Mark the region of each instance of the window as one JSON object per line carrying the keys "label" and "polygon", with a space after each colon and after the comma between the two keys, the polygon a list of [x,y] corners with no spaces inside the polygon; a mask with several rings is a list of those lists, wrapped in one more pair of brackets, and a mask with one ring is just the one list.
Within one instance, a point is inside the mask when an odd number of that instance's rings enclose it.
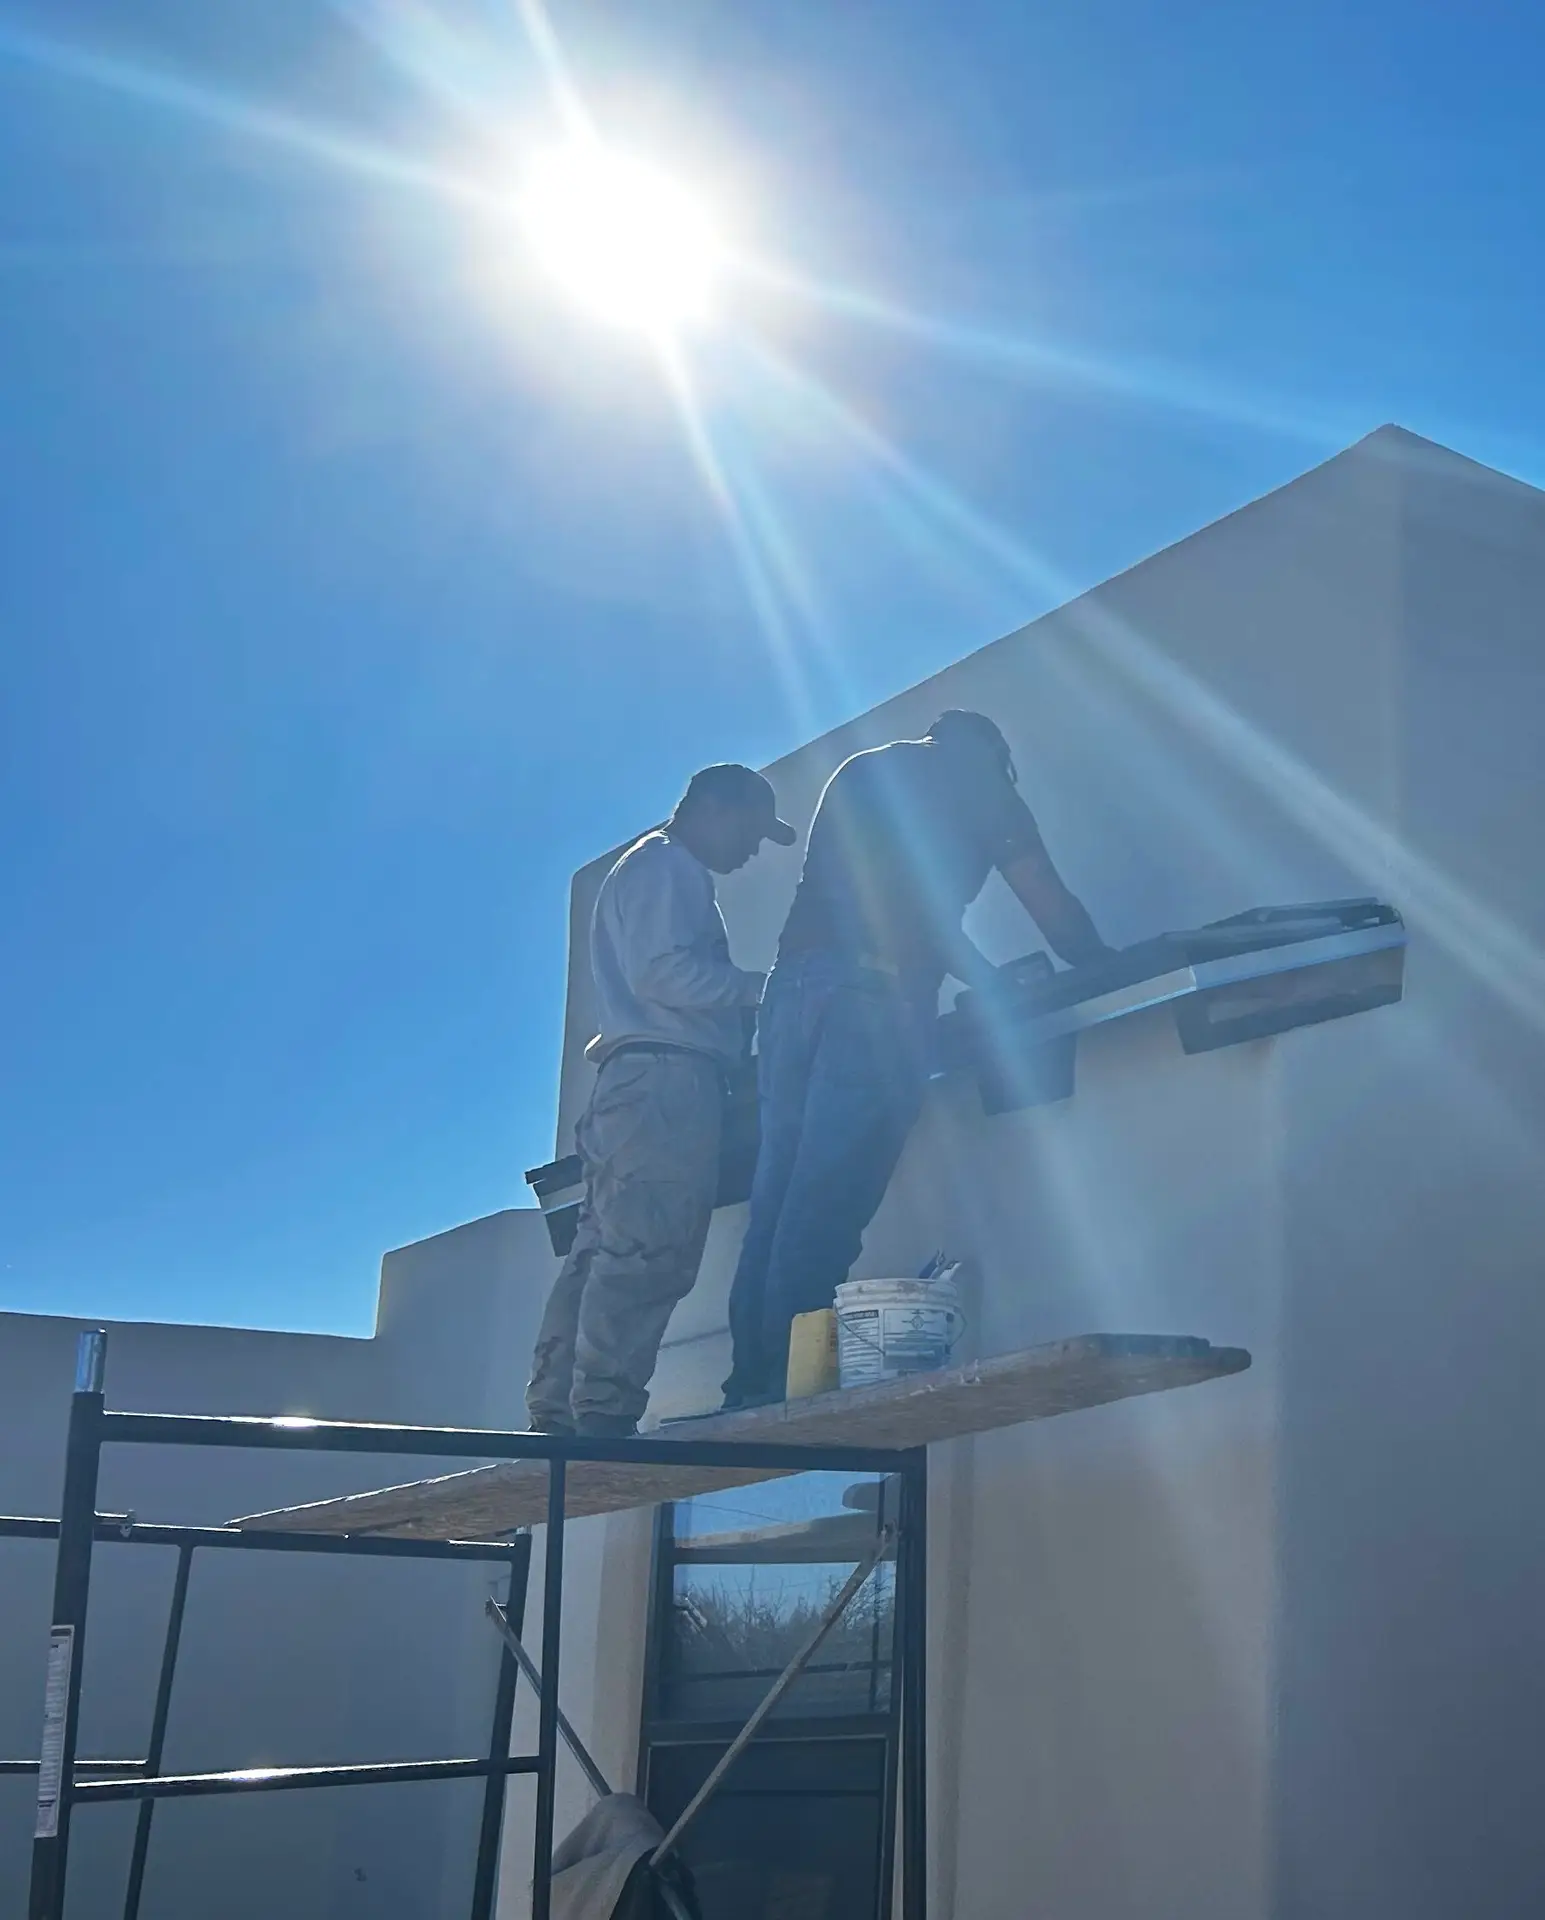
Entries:
{"label": "window", "polygon": [[[895,1485],[879,1477],[812,1473],[696,1498],[661,1510],[642,1749],[642,1791],[657,1816],[669,1826],[806,1638],[894,1511]],[[866,1920],[887,1915],[895,1750],[891,1676],[895,1567],[883,1560],[690,1830],[682,1850],[699,1882],[706,1920]]]}

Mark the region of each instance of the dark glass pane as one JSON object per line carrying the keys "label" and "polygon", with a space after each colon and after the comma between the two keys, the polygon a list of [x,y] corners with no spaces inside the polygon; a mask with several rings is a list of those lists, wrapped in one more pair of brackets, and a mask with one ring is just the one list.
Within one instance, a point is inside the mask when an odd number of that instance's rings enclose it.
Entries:
{"label": "dark glass pane", "polygon": [[[739,1761],[688,1833],[682,1851],[696,1878],[706,1920],[867,1920],[877,1909],[885,1742],[870,1739],[814,1742],[789,1740],[753,1747]],[[667,1826],[683,1808],[723,1749],[717,1745],[655,1748],[650,1757],[649,1804]]]}

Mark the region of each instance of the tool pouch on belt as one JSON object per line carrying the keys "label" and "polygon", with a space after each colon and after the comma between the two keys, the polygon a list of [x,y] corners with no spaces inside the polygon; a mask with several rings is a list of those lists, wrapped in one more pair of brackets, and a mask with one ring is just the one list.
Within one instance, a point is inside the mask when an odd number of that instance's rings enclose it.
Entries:
{"label": "tool pouch on belt", "polygon": [[[755,1058],[748,1057],[724,1071],[719,1177],[715,1206],[735,1204],[749,1199],[758,1151],[759,1125]],[[567,1253],[574,1241],[582,1198],[583,1165],[577,1153],[528,1172],[526,1178],[540,1201],[554,1252],[561,1257]]]}

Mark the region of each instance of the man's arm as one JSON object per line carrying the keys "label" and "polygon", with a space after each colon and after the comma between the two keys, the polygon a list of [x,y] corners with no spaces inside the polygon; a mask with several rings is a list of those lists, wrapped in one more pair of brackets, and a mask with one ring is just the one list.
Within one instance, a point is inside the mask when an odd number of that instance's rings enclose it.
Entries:
{"label": "man's arm", "polygon": [[1002,876],[1060,958],[1074,966],[1091,962],[1108,951],[1087,910],[1065,885],[1037,831],[1032,844],[1026,844],[999,865]]}
{"label": "man's arm", "polygon": [[621,960],[631,990],[638,998],[676,1009],[754,1007],[760,999],[766,976],[735,967],[722,949],[723,934],[710,880],[673,859],[658,859],[620,876],[618,911],[622,929]]}

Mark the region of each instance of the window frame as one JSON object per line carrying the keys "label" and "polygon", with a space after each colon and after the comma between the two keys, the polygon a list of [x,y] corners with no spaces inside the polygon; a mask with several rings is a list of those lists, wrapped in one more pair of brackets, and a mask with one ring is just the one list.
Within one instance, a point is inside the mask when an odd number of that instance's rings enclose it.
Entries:
{"label": "window frame", "polygon": [[[674,1604],[674,1503],[662,1503],[654,1511],[634,1792],[647,1803],[651,1754],[656,1748],[691,1746],[726,1748],[741,1730],[745,1721],[714,1722],[664,1717],[660,1711],[667,1632]],[[877,1862],[877,1898],[873,1920],[892,1920],[896,1874],[902,1692],[896,1662],[895,1626],[893,1621],[888,1705],[871,1713],[772,1718],[758,1732],[752,1746],[768,1742],[875,1742],[882,1746],[879,1858]]]}

